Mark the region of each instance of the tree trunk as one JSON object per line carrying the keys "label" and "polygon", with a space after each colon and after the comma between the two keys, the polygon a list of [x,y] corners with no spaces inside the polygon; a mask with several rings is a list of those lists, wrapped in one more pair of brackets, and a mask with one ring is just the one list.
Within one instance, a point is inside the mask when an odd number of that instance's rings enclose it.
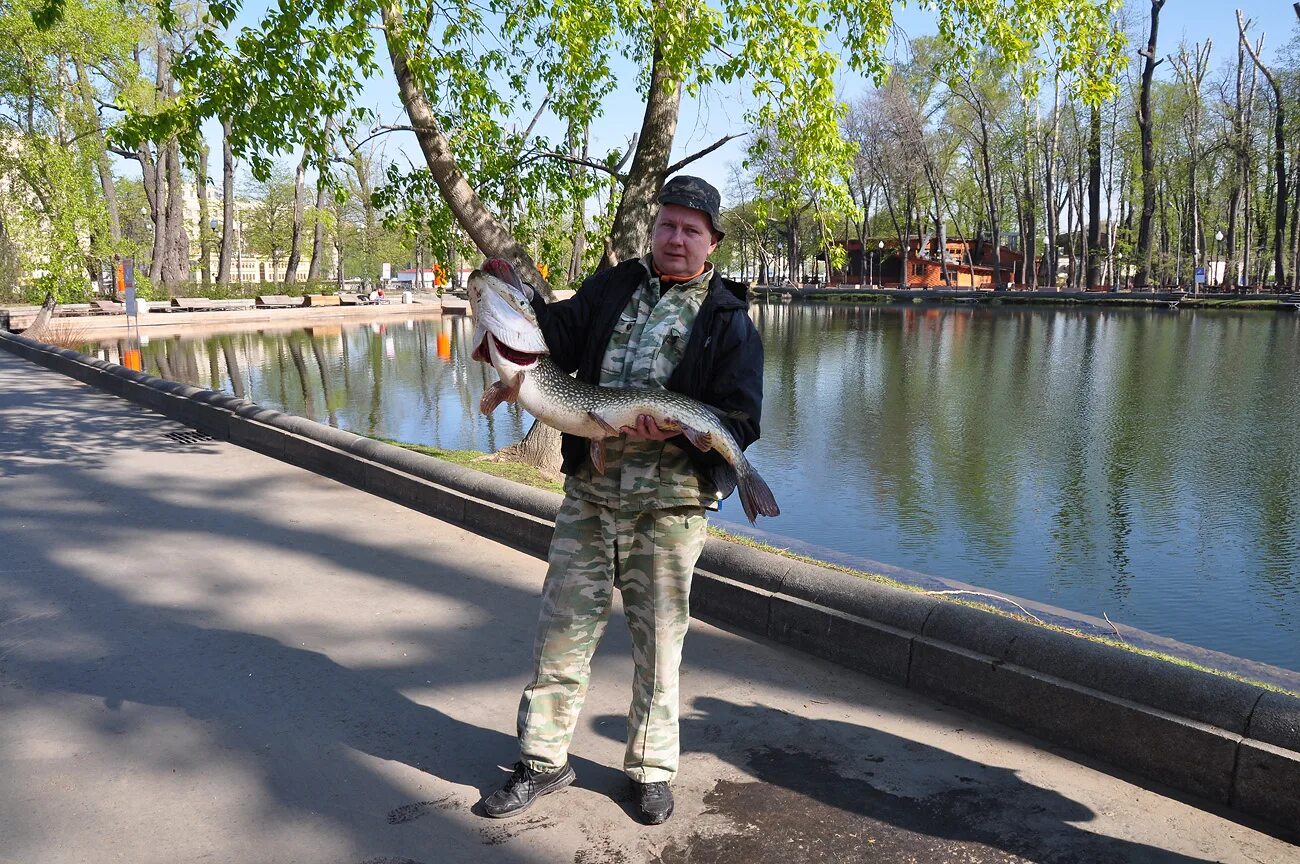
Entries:
{"label": "tree trunk", "polygon": [[1101,117],[1100,106],[1094,105],[1091,110],[1088,155],[1089,160],[1088,173],[1088,213],[1089,219],[1087,243],[1086,287],[1093,288],[1100,286],[1101,252],[1101,184],[1102,172],[1101,149]]}
{"label": "tree trunk", "polygon": [[990,144],[987,125],[982,106],[978,112],[981,134],[981,160],[983,165],[984,183],[987,199],[992,237],[993,255],[994,287],[996,291],[1003,284],[1000,248],[1001,242],[1000,223],[993,180],[990,151]]}
{"label": "tree trunk", "polygon": [[1059,209],[1056,203],[1055,170],[1057,140],[1059,128],[1060,103],[1059,72],[1054,78],[1054,99],[1051,128],[1047,146],[1043,148],[1044,170],[1043,180],[1044,224],[1046,241],[1041,268],[1041,281],[1048,286],[1057,286],[1056,278],[1058,258],[1057,251]]}
{"label": "tree trunk", "polygon": [[554,296],[547,282],[538,271],[530,255],[483,203],[457,164],[448,141],[439,127],[426,95],[410,69],[408,53],[400,35],[407,32],[401,5],[397,0],[381,0],[380,9],[383,20],[386,44],[403,103],[430,172],[452,214],[471,240],[484,255],[504,258],[517,268],[523,278],[550,299]]}
{"label": "tree trunk", "polygon": [[334,241],[336,257],[336,280],[339,291],[343,289],[345,282],[345,269],[343,235],[344,227],[342,209],[342,205],[336,201],[335,206],[335,228]]}
{"label": "tree trunk", "polygon": [[[153,187],[154,193],[151,201],[151,205],[154,233],[149,274],[150,281],[155,285],[165,285],[163,274],[167,256],[168,240],[168,212],[166,188],[167,164],[169,153],[165,147],[159,146],[157,160],[152,163],[152,182],[145,182],[147,194],[149,186]],[[147,152],[147,145],[142,145],[141,149]]]}
{"label": "tree trunk", "polygon": [[319,280],[323,271],[324,239],[324,223],[323,216],[327,202],[327,185],[324,177],[318,177],[314,213],[312,252],[309,265],[308,280],[313,281]]}
{"label": "tree trunk", "polygon": [[304,213],[306,155],[304,154],[296,169],[292,227],[290,245],[284,279],[286,285],[295,283],[297,279],[297,272],[300,260],[302,226]]}
{"label": "tree trunk", "polygon": [[1240,10],[1238,10],[1239,39],[1260,71],[1273,89],[1275,106],[1274,125],[1274,171],[1275,179],[1273,241],[1275,287],[1280,291],[1286,283],[1284,237],[1287,214],[1287,183],[1285,154],[1285,99],[1281,84],[1269,68],[1262,64],[1257,52],[1245,38],[1245,27]]}
{"label": "tree trunk", "polygon": [[1151,18],[1148,42],[1145,48],[1138,53],[1145,58],[1143,70],[1138,113],[1138,120],[1141,136],[1141,161],[1142,169],[1143,205],[1139,223],[1139,234],[1137,248],[1135,252],[1138,268],[1135,284],[1137,290],[1145,289],[1151,272],[1151,233],[1156,193],[1154,176],[1153,120],[1151,110],[1151,92],[1154,69],[1163,60],[1156,60],[1156,53],[1159,15],[1165,0],[1151,0]]}
{"label": "tree trunk", "polygon": [[235,239],[234,234],[234,214],[235,210],[234,191],[234,160],[230,140],[231,129],[229,120],[222,120],[223,135],[222,144],[223,166],[223,224],[220,245],[217,284],[226,287],[230,281],[231,261]]}
{"label": "tree trunk", "polygon": [[[1038,245],[1037,241],[1036,198],[1031,167],[1034,163],[1036,154],[1032,154],[1029,150],[1031,140],[1036,141],[1038,133],[1037,126],[1037,115],[1035,112],[1035,128],[1032,140],[1027,131],[1023,137],[1026,148],[1022,162],[1022,177],[1025,208],[1023,243],[1022,282],[1027,283],[1031,290],[1037,290],[1039,283],[1036,256]],[[1025,111],[1027,124],[1029,115]]]}
{"label": "tree trunk", "polygon": [[661,51],[656,43],[651,69],[651,78],[643,121],[636,151],[611,230],[611,242],[600,264],[600,269],[611,267],[618,263],[644,254],[648,248],[656,196],[664,182],[680,110],[681,80],[662,61]]}
{"label": "tree trunk", "polygon": [[[324,240],[324,224],[323,215],[325,211],[327,200],[327,190],[326,175],[323,169],[318,174],[316,188],[316,195],[314,209],[312,250],[308,274],[308,280],[313,282],[321,279],[323,268]],[[331,140],[335,120],[331,117],[326,120],[325,137]]]}
{"label": "tree trunk", "polygon": [[211,229],[209,225],[209,210],[207,190],[208,184],[208,161],[209,151],[206,143],[200,143],[198,155],[198,170],[196,180],[196,187],[199,209],[200,259],[203,285],[206,289],[212,282],[210,246]]}
{"label": "tree trunk", "polygon": [[167,143],[167,179],[168,188],[167,203],[167,256],[163,273],[163,280],[170,293],[190,279],[189,257],[190,243],[184,220],[184,190],[178,141],[174,138]]}

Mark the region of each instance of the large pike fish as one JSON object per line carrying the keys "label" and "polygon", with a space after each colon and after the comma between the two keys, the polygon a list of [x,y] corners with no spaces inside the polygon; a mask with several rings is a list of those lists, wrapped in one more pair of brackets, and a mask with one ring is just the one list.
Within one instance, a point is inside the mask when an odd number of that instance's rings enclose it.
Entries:
{"label": "large pike fish", "polygon": [[620,435],[623,427],[636,427],[639,415],[650,415],[662,430],[679,432],[701,451],[713,450],[722,455],[734,476],[720,479],[735,481],[746,516],[752,524],[758,515],[775,516],[781,512],[768,486],[747,461],[737,441],[722,422],[720,412],[682,394],[658,389],[598,387],[579,380],[563,372],[552,360],[534,312],[512,267],[501,259],[491,259],[468,277],[469,300],[475,323],[473,359],[492,364],[501,379],[485,389],[479,409],[488,415],[504,402],[517,403],[541,421],[561,431],[589,439],[593,468],[603,475],[605,466],[605,439]]}

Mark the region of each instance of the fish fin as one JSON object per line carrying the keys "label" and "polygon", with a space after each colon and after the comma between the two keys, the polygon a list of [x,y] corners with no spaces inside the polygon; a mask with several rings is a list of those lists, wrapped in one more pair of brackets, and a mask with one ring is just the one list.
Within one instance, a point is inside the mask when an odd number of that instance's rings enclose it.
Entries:
{"label": "fish fin", "polygon": [[511,404],[515,403],[518,397],[526,373],[520,370],[512,383],[506,384],[505,401]]}
{"label": "fish fin", "polygon": [[588,416],[604,429],[609,436],[618,436],[620,432],[597,413],[593,411],[588,411]]}
{"label": "fish fin", "polygon": [[755,524],[757,515],[776,516],[780,514],[780,510],[769,487],[757,472],[746,462],[736,471],[740,498],[742,506],[750,523]]}
{"label": "fish fin", "polygon": [[593,438],[589,440],[589,446],[590,458],[594,469],[599,475],[604,475],[606,462],[606,439],[602,438]]}
{"label": "fish fin", "polygon": [[508,389],[503,381],[497,381],[485,388],[480,401],[480,410],[482,414],[489,415],[507,399]]}
{"label": "fish fin", "polygon": [[702,431],[688,426],[680,426],[681,432],[696,448],[702,452],[706,452],[712,449],[713,445],[713,436],[711,433]]}

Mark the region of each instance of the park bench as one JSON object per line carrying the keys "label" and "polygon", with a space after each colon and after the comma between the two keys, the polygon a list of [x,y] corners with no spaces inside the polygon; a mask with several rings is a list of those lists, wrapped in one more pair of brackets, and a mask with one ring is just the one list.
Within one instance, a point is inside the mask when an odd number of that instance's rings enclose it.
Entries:
{"label": "park bench", "polygon": [[112,301],[100,300],[95,300],[92,305],[94,306],[92,314],[99,314],[103,315],[110,314],[122,314],[125,310],[124,304]]}
{"label": "park bench", "polygon": [[342,306],[341,299],[338,295],[318,294],[309,294],[304,296],[304,301],[303,305],[313,307]]}
{"label": "park bench", "polygon": [[223,308],[221,302],[206,298],[200,298],[172,297],[169,305],[170,311],[204,311]]}
{"label": "park bench", "polygon": [[286,308],[302,306],[303,302],[301,298],[297,298],[286,295],[258,295],[255,299],[255,305],[259,308]]}

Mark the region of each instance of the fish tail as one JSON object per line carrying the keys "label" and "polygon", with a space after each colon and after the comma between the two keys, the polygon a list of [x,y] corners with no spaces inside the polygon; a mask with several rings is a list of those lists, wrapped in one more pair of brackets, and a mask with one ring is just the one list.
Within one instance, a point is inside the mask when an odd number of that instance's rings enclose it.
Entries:
{"label": "fish tail", "polygon": [[741,504],[750,523],[754,524],[758,515],[773,517],[781,513],[769,486],[747,461],[743,460],[736,467],[736,477]]}

